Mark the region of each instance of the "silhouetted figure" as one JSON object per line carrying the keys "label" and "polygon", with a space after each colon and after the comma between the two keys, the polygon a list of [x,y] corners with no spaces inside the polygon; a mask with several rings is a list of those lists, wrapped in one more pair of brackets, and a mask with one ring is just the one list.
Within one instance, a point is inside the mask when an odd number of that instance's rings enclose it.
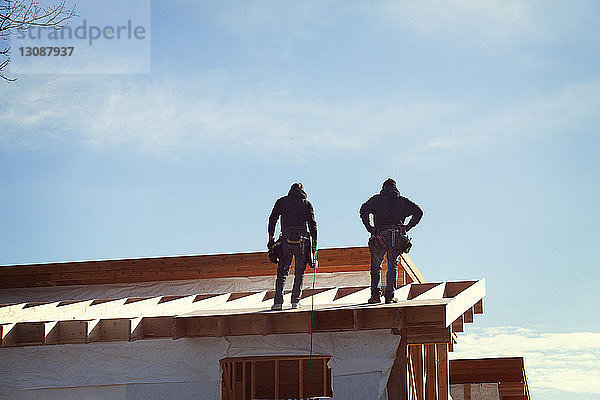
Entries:
{"label": "silhouetted figure", "polygon": [[281,251],[278,263],[273,310],[281,310],[283,302],[283,289],[291,264],[293,255],[295,260],[294,281],[291,300],[292,308],[298,308],[304,274],[307,262],[306,254],[310,250],[309,232],[312,239],[312,246],[316,249],[317,235],[317,228],[312,204],[307,199],[307,195],[301,183],[294,183],[291,187],[287,196],[282,197],[277,200],[269,217],[268,228],[269,240],[267,246],[269,250],[275,243],[274,235],[276,223],[281,215],[281,234],[280,238],[281,246]]}
{"label": "silhouetted figure", "polygon": [[[371,276],[371,296],[368,302],[372,304],[381,302],[381,277],[382,261],[387,252],[388,268],[386,278],[385,303],[394,303],[398,301],[394,296],[397,278],[397,267],[398,257],[402,254],[396,247],[399,238],[419,223],[423,215],[421,208],[410,200],[402,196],[396,187],[396,182],[390,178],[385,181],[379,194],[373,196],[360,207],[360,217],[367,230],[373,235],[370,240],[371,262],[370,270]],[[370,221],[370,214],[373,214],[374,227]],[[406,225],[405,222],[408,217],[412,217]]]}

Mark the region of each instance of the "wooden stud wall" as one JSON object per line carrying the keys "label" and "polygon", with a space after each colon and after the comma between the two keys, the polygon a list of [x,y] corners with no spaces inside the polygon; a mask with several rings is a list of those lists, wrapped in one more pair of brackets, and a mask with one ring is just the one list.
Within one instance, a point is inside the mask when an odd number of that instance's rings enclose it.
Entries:
{"label": "wooden stud wall", "polygon": [[249,400],[257,398],[266,399],[274,399],[303,398],[319,396],[332,396],[331,373],[326,364],[331,357],[319,356],[301,356],[264,357],[230,358],[221,360],[222,386],[222,400]]}

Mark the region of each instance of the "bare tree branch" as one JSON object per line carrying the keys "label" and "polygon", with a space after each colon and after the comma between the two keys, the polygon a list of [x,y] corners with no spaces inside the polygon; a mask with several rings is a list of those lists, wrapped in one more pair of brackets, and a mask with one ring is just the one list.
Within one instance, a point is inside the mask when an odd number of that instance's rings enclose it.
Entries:
{"label": "bare tree branch", "polygon": [[[33,27],[53,28],[59,30],[65,27],[69,19],[76,15],[75,10],[75,6],[68,8],[66,4],[66,0],[62,0],[58,3],[47,7],[42,7],[38,0],[0,0],[0,40],[8,40],[8,37],[16,32],[24,32]],[[7,78],[3,70],[7,67],[10,62],[10,48],[6,48],[0,52],[0,67],[0,78],[9,81],[13,81],[18,78]]]}

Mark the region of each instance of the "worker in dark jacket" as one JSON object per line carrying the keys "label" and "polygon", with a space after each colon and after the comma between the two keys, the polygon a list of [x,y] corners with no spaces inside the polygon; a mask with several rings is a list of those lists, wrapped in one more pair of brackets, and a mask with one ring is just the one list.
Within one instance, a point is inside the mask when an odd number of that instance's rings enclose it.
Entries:
{"label": "worker in dark jacket", "polygon": [[[385,181],[379,194],[373,196],[360,207],[360,217],[367,230],[374,236],[378,235],[382,242],[380,247],[375,249],[370,248],[371,252],[371,297],[368,302],[372,304],[381,302],[381,265],[384,257],[387,252],[388,267],[386,279],[385,298],[385,303],[394,303],[398,301],[393,295],[396,288],[398,258],[401,254],[395,248],[399,235],[403,235],[419,223],[423,215],[421,208],[410,200],[400,195],[394,180],[390,178]],[[373,226],[370,221],[370,214],[373,214]],[[405,224],[407,217],[411,219]]]}
{"label": "worker in dark jacket", "polygon": [[306,264],[306,252],[310,251],[309,233],[312,240],[312,245],[316,250],[317,228],[312,204],[307,199],[307,195],[301,183],[294,183],[291,187],[287,196],[282,197],[277,200],[269,217],[268,228],[269,240],[267,246],[269,250],[275,243],[274,235],[277,222],[281,215],[281,255],[278,263],[273,310],[281,310],[283,302],[283,289],[291,264],[293,255],[295,260],[294,281],[291,300],[292,308],[298,308]]}

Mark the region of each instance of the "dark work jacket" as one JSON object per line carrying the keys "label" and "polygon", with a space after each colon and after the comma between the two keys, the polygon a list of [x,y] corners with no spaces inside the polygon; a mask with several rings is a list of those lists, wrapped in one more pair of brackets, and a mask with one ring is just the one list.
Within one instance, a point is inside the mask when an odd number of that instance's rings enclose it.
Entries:
{"label": "dark work jacket", "polygon": [[282,197],[277,200],[269,217],[268,228],[268,232],[270,237],[274,236],[275,228],[278,219],[281,215],[281,226],[282,232],[286,232],[292,227],[298,227],[305,231],[308,223],[308,231],[315,241],[317,237],[317,228],[312,204],[307,199],[306,193],[302,190],[295,188],[291,188],[287,196]]}
{"label": "dark work jacket", "polygon": [[373,196],[360,207],[360,217],[367,230],[371,231],[372,228],[369,219],[370,214],[374,215],[375,228],[379,228],[383,226],[398,225],[403,225],[407,217],[411,216],[409,223],[404,227],[407,231],[416,225],[421,220],[423,213],[420,207],[410,200],[405,197],[401,196],[399,191],[392,185],[381,190],[381,192]]}

